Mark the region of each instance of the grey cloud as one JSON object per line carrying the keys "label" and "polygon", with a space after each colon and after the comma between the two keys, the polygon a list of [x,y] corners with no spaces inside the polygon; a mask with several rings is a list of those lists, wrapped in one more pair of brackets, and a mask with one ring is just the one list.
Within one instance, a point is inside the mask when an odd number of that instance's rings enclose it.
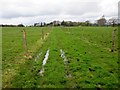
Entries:
{"label": "grey cloud", "polygon": [[47,9],[49,8],[45,8],[41,9],[40,7],[35,8],[25,7],[16,7],[14,8],[9,8],[5,10],[2,11],[2,18],[10,18],[23,17],[29,17],[36,16],[49,15],[56,15],[60,13],[60,9],[59,11],[56,7],[56,10],[55,8],[51,8]]}
{"label": "grey cloud", "polygon": [[34,21],[39,22],[40,20],[45,21],[61,20],[79,20],[94,19],[94,20],[104,15],[107,17],[111,17],[116,16],[118,15],[117,6],[117,1],[120,1],[118,0],[102,0],[98,1],[94,0],[89,1],[89,0],[85,1],[87,0],[82,1],[80,0],[36,0],[38,1],[34,0],[0,0],[1,4],[0,6],[1,16],[0,18],[3,23],[12,22],[21,22],[25,23],[36,22]]}
{"label": "grey cloud", "polygon": [[92,12],[96,12],[99,11],[99,7],[97,2],[69,2],[71,3],[67,2],[62,4],[58,3],[51,3],[43,4],[43,5],[39,3],[40,4],[34,3],[27,3],[29,4],[23,3],[19,3],[19,4],[17,3],[8,5],[7,7],[6,5],[6,9],[5,7],[3,11],[2,9],[2,18],[9,18],[24,17],[40,16],[45,15],[58,15],[62,14],[73,15],[82,15],[86,13]]}
{"label": "grey cloud", "polygon": [[[36,3],[32,2],[34,3],[27,1],[29,2],[20,2],[16,3],[18,2],[14,3],[9,3],[11,4],[7,3],[6,4],[7,4],[5,8],[2,4],[2,11],[1,9],[2,17],[3,18],[9,18],[24,17],[39,16],[46,15],[58,15],[61,11],[60,12],[61,8],[60,7],[53,3],[54,4],[50,3],[46,3],[48,2],[41,4],[40,2]],[[4,4],[6,3],[2,3]]]}
{"label": "grey cloud", "polygon": [[91,13],[98,12],[100,9],[99,4],[96,2],[89,2],[85,3],[87,2],[83,2],[79,3],[71,4],[71,5],[67,7],[66,12],[66,14],[75,15],[82,15],[86,13],[90,13],[91,11]]}

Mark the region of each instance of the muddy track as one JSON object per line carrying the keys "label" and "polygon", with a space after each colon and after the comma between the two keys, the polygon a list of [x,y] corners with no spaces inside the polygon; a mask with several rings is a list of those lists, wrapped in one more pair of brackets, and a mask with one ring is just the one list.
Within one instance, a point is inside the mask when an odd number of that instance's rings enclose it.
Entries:
{"label": "muddy track", "polygon": [[[8,68],[4,69],[6,70],[1,70],[3,71],[2,74],[2,80],[3,84],[2,87],[5,88],[9,87],[13,87],[11,81],[12,83],[12,81],[16,75],[17,73],[18,75],[19,69],[20,69],[22,65],[24,65],[27,60],[28,62],[28,59],[24,57],[24,52],[21,53],[14,58],[14,63],[12,63],[12,65]],[[43,47],[41,46],[45,43],[40,41],[42,40],[41,39],[39,40],[32,46],[31,47],[31,48],[32,49],[28,51],[31,52],[31,51],[32,50],[35,50],[33,51],[32,52],[36,52],[37,49]],[[51,31],[50,31],[46,33],[45,33],[44,37],[44,41],[47,40],[48,37]],[[31,60],[33,59],[36,60],[37,61],[42,53],[39,52],[35,58],[35,59],[32,57]],[[36,48],[34,48],[34,45],[39,46]],[[30,54],[32,53],[28,53]]]}

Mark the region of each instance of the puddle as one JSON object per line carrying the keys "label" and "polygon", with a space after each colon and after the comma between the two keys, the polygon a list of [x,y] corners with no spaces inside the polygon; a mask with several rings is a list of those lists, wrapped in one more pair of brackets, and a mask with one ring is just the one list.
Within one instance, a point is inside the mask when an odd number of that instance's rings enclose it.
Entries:
{"label": "puddle", "polygon": [[49,55],[49,48],[46,53],[45,57],[43,61],[42,68],[39,73],[42,77],[43,76],[44,70],[44,66],[46,63],[48,59]]}
{"label": "puddle", "polygon": [[64,60],[65,68],[66,72],[66,76],[64,77],[69,78],[73,77],[72,76],[72,74],[70,74],[68,63],[68,59],[66,58],[65,53],[61,48],[60,50],[61,56]]}
{"label": "puddle", "polygon": [[37,61],[40,57],[42,53],[43,52],[39,52],[35,58],[35,61]]}
{"label": "puddle", "polygon": [[69,74],[65,77],[67,78],[71,78],[72,76],[73,75]]}
{"label": "puddle", "polygon": [[65,53],[61,48],[60,50],[61,56],[64,60],[64,63],[66,67],[65,66],[66,71],[66,75],[67,73],[66,78],[71,78],[72,76],[70,73],[69,69],[68,66],[69,68],[68,64],[68,60],[65,55]]}
{"label": "puddle", "polygon": [[39,73],[42,77],[44,72],[44,67],[43,66]]}
{"label": "puddle", "polygon": [[65,55],[65,53],[61,48],[60,50],[61,56],[64,60],[64,62],[66,65],[68,61]]}
{"label": "puddle", "polygon": [[49,56],[49,48],[46,53],[45,57],[43,61],[43,67],[45,65],[47,60]]}

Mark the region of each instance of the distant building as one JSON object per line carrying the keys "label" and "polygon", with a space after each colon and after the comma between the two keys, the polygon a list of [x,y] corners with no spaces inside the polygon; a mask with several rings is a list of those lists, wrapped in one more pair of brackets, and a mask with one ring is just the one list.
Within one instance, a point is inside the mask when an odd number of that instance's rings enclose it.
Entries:
{"label": "distant building", "polygon": [[34,26],[41,26],[41,27],[46,25],[46,23],[44,22],[40,22],[42,23],[34,23]]}
{"label": "distant building", "polygon": [[59,21],[53,21],[53,25],[56,26],[60,26],[61,24],[61,22]]}
{"label": "distant building", "polygon": [[99,26],[103,26],[106,25],[106,19],[105,19],[103,14],[102,19],[101,17],[98,21],[97,19],[97,23]]}
{"label": "distant building", "polygon": [[117,18],[112,18],[108,20],[108,25],[113,25],[113,24],[117,25],[119,22]]}
{"label": "distant building", "polygon": [[42,24],[38,23],[34,23],[34,26],[40,26]]}

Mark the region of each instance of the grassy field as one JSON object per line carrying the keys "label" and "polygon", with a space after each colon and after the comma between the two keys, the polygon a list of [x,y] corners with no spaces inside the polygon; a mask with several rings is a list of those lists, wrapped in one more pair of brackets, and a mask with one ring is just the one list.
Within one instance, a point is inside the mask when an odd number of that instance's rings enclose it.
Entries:
{"label": "grassy field", "polygon": [[[112,27],[51,27],[53,28],[47,27],[25,27],[27,34],[27,42],[29,51],[29,55],[33,56],[29,60],[24,57],[23,37],[23,33],[21,31],[23,28],[14,27],[14,28],[9,27],[9,28],[4,27],[2,30],[2,49],[3,47],[2,56],[3,80],[3,88],[11,88],[15,87],[22,88],[117,88],[118,86],[118,52],[118,31],[115,32],[115,51],[111,53],[112,37],[112,32],[114,28]],[[39,73],[42,68],[43,68],[42,63],[45,56],[47,50],[49,50],[49,56],[47,62],[44,67],[44,72],[42,77]],[[44,35],[45,39],[41,41],[42,34],[42,30],[44,31]],[[35,59],[36,57],[40,52],[41,54],[37,60],[36,62]],[[61,55],[61,51],[62,51],[64,55],[62,57]]]}

